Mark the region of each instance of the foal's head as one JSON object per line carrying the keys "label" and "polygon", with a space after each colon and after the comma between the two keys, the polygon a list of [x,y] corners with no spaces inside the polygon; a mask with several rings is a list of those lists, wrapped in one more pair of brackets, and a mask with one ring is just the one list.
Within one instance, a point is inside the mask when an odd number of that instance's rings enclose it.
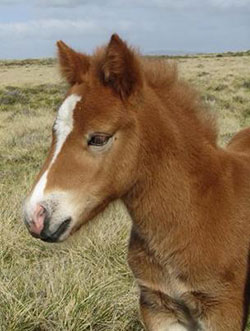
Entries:
{"label": "foal's head", "polygon": [[31,234],[45,241],[54,242],[64,240],[73,232],[103,209],[111,200],[121,197],[129,190],[136,180],[137,166],[139,155],[139,139],[136,129],[138,125],[136,118],[143,80],[139,62],[134,53],[117,35],[113,35],[108,45],[104,48],[97,51],[92,57],[76,52],[59,40],[58,45],[58,54],[61,73],[70,85],[67,95],[59,109],[52,130],[52,144],[47,158],[25,203],[25,222]]}

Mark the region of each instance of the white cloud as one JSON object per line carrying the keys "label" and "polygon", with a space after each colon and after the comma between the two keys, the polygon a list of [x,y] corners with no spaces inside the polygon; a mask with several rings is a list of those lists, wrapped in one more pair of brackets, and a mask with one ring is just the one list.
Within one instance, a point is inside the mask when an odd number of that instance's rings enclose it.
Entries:
{"label": "white cloud", "polygon": [[8,5],[18,3],[23,3],[23,0],[0,0],[0,5]]}
{"label": "white cloud", "polygon": [[66,37],[71,36],[80,36],[98,34],[103,31],[103,29],[109,30],[116,26],[116,28],[125,31],[132,29],[133,23],[128,20],[119,20],[119,22],[111,22],[108,25],[107,22],[99,22],[96,20],[86,20],[52,19],[43,19],[41,20],[33,20],[25,22],[4,23],[0,23],[0,37],[5,38],[9,36],[13,39],[15,38],[34,38],[36,37],[48,39],[53,38],[60,38],[60,36]]}
{"label": "white cloud", "polygon": [[72,30],[72,34],[78,34],[80,31],[82,35],[83,34],[98,31],[98,27],[96,22],[92,21],[76,21],[68,20],[51,19],[47,20],[34,20],[26,22],[14,23],[4,23],[0,24],[0,36],[5,37],[8,35],[13,37],[16,36],[25,38],[26,37],[34,37],[38,36],[47,38],[60,33],[67,36]]}
{"label": "white cloud", "polygon": [[[34,0],[34,4],[41,7],[66,7],[71,8],[83,6],[87,5],[110,6],[121,7],[119,6],[129,7],[133,7],[138,6],[142,7],[167,8],[171,9],[196,8],[205,8],[203,7],[212,8],[246,8],[250,9],[250,0],[202,0],[204,1],[196,0],[135,0]],[[27,1],[23,0],[0,0],[0,5],[27,4]]]}
{"label": "white cloud", "polygon": [[250,1],[248,0],[210,0],[212,6],[218,7],[221,8],[250,8]]}
{"label": "white cloud", "polygon": [[250,0],[202,0],[204,1],[196,0],[139,0],[36,0],[36,4],[40,6],[55,7],[75,7],[87,5],[110,6],[124,6],[124,8],[129,7],[148,7],[161,8],[178,9],[182,9],[205,8],[203,7],[212,8],[248,8],[250,9]]}
{"label": "white cloud", "polygon": [[[91,3],[91,1],[85,0],[36,0],[36,5],[48,7],[74,7],[81,6],[89,2]],[[97,2],[96,0],[94,1],[92,1],[92,3]]]}

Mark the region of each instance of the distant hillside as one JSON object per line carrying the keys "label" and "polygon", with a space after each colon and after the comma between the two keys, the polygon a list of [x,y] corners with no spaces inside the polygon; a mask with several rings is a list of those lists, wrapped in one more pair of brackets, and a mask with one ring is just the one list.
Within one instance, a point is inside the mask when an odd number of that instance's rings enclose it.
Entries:
{"label": "distant hillside", "polygon": [[151,51],[144,55],[149,56],[153,56],[168,57],[172,57],[176,58],[181,57],[194,57],[199,56],[208,57],[206,56],[213,57],[225,57],[244,56],[250,56],[250,50],[233,52],[231,51],[219,53],[202,53],[187,51],[167,50],[158,50],[154,51]]}
{"label": "distant hillside", "polygon": [[179,56],[194,55],[198,53],[196,52],[188,51],[172,50],[155,50],[145,53],[145,55],[154,56],[160,56],[164,55],[173,56]]}
{"label": "distant hillside", "polygon": [[[145,54],[144,55],[144,56],[149,57],[159,57],[180,58],[207,57],[225,57],[246,56],[250,56],[250,50],[233,52],[230,51],[222,53],[200,53],[184,51],[166,50],[158,50],[156,51],[152,51]],[[56,62],[56,58],[41,58],[39,59],[34,59],[12,60],[8,60],[0,59],[0,66],[22,66],[37,65],[54,66]]]}

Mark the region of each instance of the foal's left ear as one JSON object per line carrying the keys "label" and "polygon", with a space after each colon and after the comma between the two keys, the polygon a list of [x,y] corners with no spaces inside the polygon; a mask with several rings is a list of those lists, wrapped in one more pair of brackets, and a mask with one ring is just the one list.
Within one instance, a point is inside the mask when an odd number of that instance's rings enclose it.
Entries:
{"label": "foal's left ear", "polygon": [[90,64],[90,60],[88,56],[81,53],[79,53],[75,51],[68,46],[62,41],[58,41],[57,43],[58,51],[58,58],[61,72],[63,77],[67,80],[70,85],[73,85],[77,83],[81,83],[83,75],[88,71]]}
{"label": "foal's left ear", "polygon": [[127,98],[138,88],[142,85],[142,81],[139,61],[138,60],[135,54],[127,45],[117,34],[113,34],[107,47],[106,52],[104,57],[104,61],[101,68],[104,84],[108,85],[114,89],[121,97],[123,99]]}

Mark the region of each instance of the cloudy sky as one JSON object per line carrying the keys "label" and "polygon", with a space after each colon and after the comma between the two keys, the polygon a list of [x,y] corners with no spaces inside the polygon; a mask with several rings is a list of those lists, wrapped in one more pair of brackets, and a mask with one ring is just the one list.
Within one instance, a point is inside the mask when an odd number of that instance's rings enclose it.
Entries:
{"label": "cloudy sky", "polygon": [[75,48],[90,53],[95,47],[108,41],[111,34],[116,32],[131,44],[137,46],[143,53],[187,52],[218,52],[232,50],[243,50],[250,49],[250,0],[29,0],[0,0],[0,58],[23,58],[55,56],[55,41],[61,39]]}

